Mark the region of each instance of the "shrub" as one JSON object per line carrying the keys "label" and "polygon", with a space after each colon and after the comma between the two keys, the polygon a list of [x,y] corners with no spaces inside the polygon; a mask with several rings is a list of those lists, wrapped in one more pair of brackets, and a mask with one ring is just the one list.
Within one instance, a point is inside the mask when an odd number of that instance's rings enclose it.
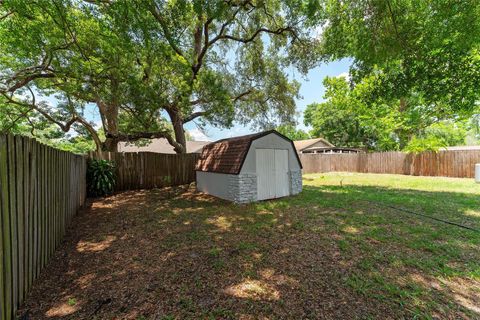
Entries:
{"label": "shrub", "polygon": [[432,151],[436,152],[443,148],[447,146],[447,144],[443,141],[434,137],[421,138],[413,137],[403,151],[405,151],[411,153],[418,153],[426,151]]}
{"label": "shrub", "polygon": [[113,192],[113,190],[115,183],[115,175],[114,171],[115,167],[114,162],[106,160],[90,159],[88,163],[87,172],[87,182],[88,194],[95,197],[100,196],[105,196]]}

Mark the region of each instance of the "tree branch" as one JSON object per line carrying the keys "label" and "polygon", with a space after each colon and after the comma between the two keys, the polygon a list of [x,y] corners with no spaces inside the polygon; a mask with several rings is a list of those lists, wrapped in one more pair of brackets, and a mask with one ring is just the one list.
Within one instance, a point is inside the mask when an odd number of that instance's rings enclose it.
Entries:
{"label": "tree branch", "polygon": [[[26,111],[21,111],[19,115],[14,119],[13,118],[10,122],[10,125],[2,130],[1,133],[6,133],[10,131],[15,125],[16,123],[22,119],[28,118],[28,113],[33,109],[29,107]],[[11,116],[7,111],[7,115],[11,118]]]}
{"label": "tree branch", "polygon": [[11,97],[4,93],[1,94],[6,98],[8,103],[10,103],[21,106],[29,108],[27,112],[21,113],[26,117],[27,113],[33,110],[38,112],[48,120],[53,123],[60,127],[63,132],[68,132],[73,124],[77,122],[83,125],[89,133],[96,145],[97,151],[101,149],[102,143],[96,131],[93,127],[87,120],[75,113],[71,116],[73,117],[65,123],[63,123],[55,119],[49,114],[45,111],[36,105],[35,100],[35,96],[32,90],[28,88],[32,96],[32,102],[28,103],[20,102],[15,100]]}
{"label": "tree branch", "polygon": [[189,105],[192,106],[198,105],[199,104],[206,103],[209,101],[202,99],[195,99],[197,100],[193,100],[189,102]]}
{"label": "tree branch", "polygon": [[236,96],[232,98],[233,102],[237,102],[237,101],[242,99],[243,97],[252,93],[253,93],[253,89],[249,89],[249,90],[243,92]]}
{"label": "tree branch", "polygon": [[235,19],[238,13],[240,12],[241,8],[240,6],[233,14],[232,16],[229,20],[222,24],[222,25],[218,34],[211,40],[207,42],[202,51],[207,51],[208,48],[223,37],[226,29]]}
{"label": "tree branch", "polygon": [[240,38],[235,36],[229,35],[224,35],[219,38],[221,39],[226,39],[244,43],[248,43],[253,41],[256,37],[262,33],[266,33],[280,35],[287,31],[293,33],[294,33],[294,30],[290,27],[283,27],[275,30],[271,30],[266,28],[260,28],[253,33],[250,37],[246,38]]}
{"label": "tree branch", "polygon": [[198,111],[200,112],[195,112],[184,118],[184,123],[190,122],[191,121],[199,117],[203,116],[208,112],[202,111]]}
{"label": "tree branch", "polygon": [[[56,76],[53,69],[49,67],[53,56],[47,52],[39,65],[32,66],[21,69],[15,72],[12,76],[4,78],[4,82],[7,88],[0,91],[13,93],[20,88],[28,85],[30,82],[40,78],[52,78]],[[68,45],[63,46],[51,49],[51,53],[52,52],[66,48]],[[15,83],[12,86],[11,83]]]}
{"label": "tree branch", "polygon": [[0,21],[5,19],[14,13],[14,11],[11,11],[6,13],[2,16],[0,16]]}
{"label": "tree branch", "polygon": [[161,27],[165,37],[171,48],[179,55],[185,58],[184,54],[180,49],[175,43],[166,22],[163,17],[160,13],[158,8],[156,4],[152,5],[154,6],[149,7],[149,10],[153,16],[159,23]]}
{"label": "tree branch", "polygon": [[195,52],[196,58],[195,56],[196,61],[192,67],[193,73],[193,79],[195,79],[203,63],[203,59],[208,49],[209,45],[209,27],[210,23],[214,20],[211,18],[207,19],[207,20],[203,26],[204,40],[204,44],[202,48],[200,43],[201,39],[197,38],[197,34],[196,37]]}
{"label": "tree branch", "polygon": [[15,100],[11,97],[6,94],[7,93],[2,93],[2,95],[6,98],[8,103],[30,108],[38,112],[48,120],[53,123],[59,126],[62,130],[62,131],[67,132],[69,131],[73,123],[75,123],[78,119],[77,115],[73,115],[71,119],[66,122],[65,124],[59,121],[54,118],[40,107],[34,104],[21,102]]}
{"label": "tree branch", "polygon": [[83,125],[89,133],[93,140],[94,140],[96,147],[96,151],[100,151],[102,146],[102,143],[96,131],[91,124],[82,117],[77,115],[77,121]]}
{"label": "tree branch", "polygon": [[54,73],[44,73],[41,71],[38,73],[34,73],[22,78],[19,74],[16,75],[6,82],[8,83],[13,81],[17,81],[15,83],[6,89],[7,92],[11,92],[12,93],[21,88],[29,84],[30,82],[40,78],[52,78],[56,77]]}
{"label": "tree branch", "polygon": [[196,63],[192,66],[193,74],[193,79],[195,79],[197,75],[203,64],[203,59],[207,52],[209,48],[219,40],[221,39],[221,36],[223,36],[226,29],[235,19],[237,15],[243,7],[239,6],[232,15],[230,19],[224,23],[222,25],[218,34],[211,40],[209,38],[209,25],[213,22],[213,18],[208,18],[203,27],[204,31],[204,42],[203,46],[201,50],[197,56]]}

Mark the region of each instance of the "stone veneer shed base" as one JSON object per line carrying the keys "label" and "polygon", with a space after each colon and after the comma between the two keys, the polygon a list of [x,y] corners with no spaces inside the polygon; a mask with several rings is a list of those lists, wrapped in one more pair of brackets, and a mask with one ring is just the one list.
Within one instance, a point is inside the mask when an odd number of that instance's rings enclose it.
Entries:
{"label": "stone veneer shed base", "polygon": [[[302,191],[302,167],[292,141],[273,130],[257,134],[221,140],[205,146],[196,167],[197,190],[237,203],[245,203],[297,194]],[[257,153],[261,153],[272,157],[258,156]],[[274,157],[284,157],[278,160]],[[266,188],[270,190],[262,190]]]}

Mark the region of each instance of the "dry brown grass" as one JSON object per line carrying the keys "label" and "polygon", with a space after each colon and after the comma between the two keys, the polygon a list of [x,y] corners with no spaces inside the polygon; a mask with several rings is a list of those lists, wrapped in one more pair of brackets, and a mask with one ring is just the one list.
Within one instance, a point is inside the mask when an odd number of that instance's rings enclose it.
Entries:
{"label": "dry brown grass", "polygon": [[[438,279],[413,268],[388,263],[364,267],[366,258],[382,252],[393,255],[398,249],[394,243],[387,243],[380,237],[370,234],[357,243],[353,240],[363,235],[365,226],[342,218],[344,213],[342,209],[314,204],[312,200],[326,195],[312,189],[297,197],[243,206],[234,205],[194,191],[192,185],[158,190],[127,192],[94,201],[90,207],[77,216],[65,240],[34,286],[21,312],[28,312],[31,319],[316,319],[396,319],[416,314],[425,315],[440,306],[438,316],[455,318],[475,315],[475,301],[480,292],[472,279],[463,284],[452,278],[450,282],[440,283]],[[431,286],[457,293],[453,308],[446,299],[455,295],[433,293],[426,298],[422,295],[402,298],[403,304],[386,290],[375,294],[362,287],[365,279],[358,276],[360,272],[373,278],[382,274],[382,279],[405,290],[414,282],[423,288]],[[366,216],[375,210],[371,208],[356,208],[356,217]],[[430,306],[430,301],[438,298],[437,304]],[[473,313],[468,313],[468,306],[472,307]],[[462,285],[469,288],[462,293]]]}

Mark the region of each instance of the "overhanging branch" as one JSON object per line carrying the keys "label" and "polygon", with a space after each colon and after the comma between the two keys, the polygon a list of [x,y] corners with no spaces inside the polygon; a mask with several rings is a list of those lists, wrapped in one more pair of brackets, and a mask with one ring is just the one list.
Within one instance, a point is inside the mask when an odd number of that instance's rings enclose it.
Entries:
{"label": "overhanging branch", "polygon": [[205,115],[207,113],[203,111],[198,111],[200,112],[195,112],[184,118],[184,123],[190,122],[191,121],[197,118]]}
{"label": "overhanging branch", "polygon": [[250,90],[247,90],[243,92],[232,98],[233,102],[238,102],[236,101],[240,100],[244,97],[252,93],[253,93],[253,89],[248,89]]}
{"label": "overhanging branch", "polygon": [[159,23],[161,27],[165,37],[171,48],[179,55],[185,58],[184,54],[176,44],[169,29],[164,18],[159,11],[159,9],[155,4],[151,6],[150,5],[149,10],[153,16]]}
{"label": "overhanging branch", "polygon": [[227,34],[220,36],[220,39],[226,39],[244,43],[248,43],[253,41],[258,36],[263,33],[273,34],[280,35],[286,32],[294,33],[294,30],[290,27],[283,27],[275,30],[271,30],[266,28],[260,28],[253,33],[250,37],[246,38],[242,38]]}
{"label": "overhanging branch", "polygon": [[34,73],[24,77],[18,76],[14,77],[7,82],[11,82],[15,81],[15,83],[7,88],[6,92],[12,92],[12,93],[21,88],[27,85],[32,81],[42,78],[52,78],[56,77],[54,73],[50,73],[38,72],[39,73]]}
{"label": "overhanging branch", "polygon": [[52,117],[50,114],[35,104],[33,103],[26,103],[15,100],[10,96],[5,93],[1,93],[3,97],[4,96],[8,103],[9,103],[25,107],[30,108],[38,112],[43,116],[49,121],[59,126],[64,132],[68,132],[73,124],[74,123],[78,120],[78,119],[77,115],[73,115],[71,119],[64,123],[61,122]]}

